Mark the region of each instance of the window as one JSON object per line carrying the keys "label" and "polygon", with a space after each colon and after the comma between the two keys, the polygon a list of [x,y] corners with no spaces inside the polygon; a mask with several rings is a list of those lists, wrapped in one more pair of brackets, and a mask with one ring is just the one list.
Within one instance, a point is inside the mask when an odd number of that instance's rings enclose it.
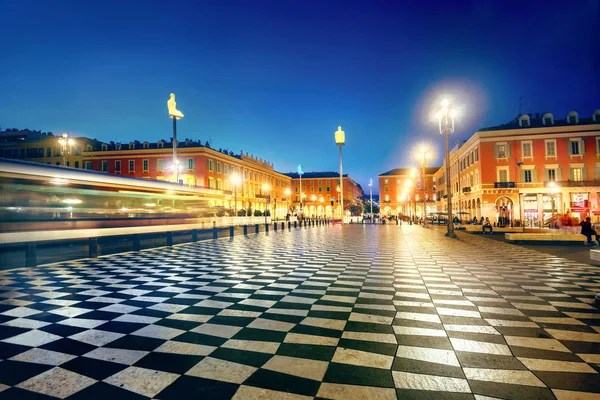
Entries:
{"label": "window", "polygon": [[326,189],[327,192],[330,192],[330,186],[327,186]]}
{"label": "window", "polygon": [[530,122],[529,119],[522,119],[521,122],[522,123],[522,127],[528,127],[530,126]]}
{"label": "window", "polygon": [[[222,164],[221,162],[217,162],[216,165],[216,171],[217,173],[221,173],[222,169]],[[190,168],[188,169],[194,169],[192,168],[194,167]]]}
{"label": "window", "polygon": [[570,143],[570,154],[573,155],[580,155],[580,144],[579,140],[571,140]]}
{"label": "window", "polygon": [[508,170],[504,169],[500,169],[498,172],[498,176],[499,182],[508,182]]}
{"label": "window", "polygon": [[46,151],[46,157],[51,157],[52,155],[52,150],[51,148],[47,148]]}
{"label": "window", "polygon": [[120,160],[116,160],[115,163],[115,172],[120,172],[121,170],[121,162]]}
{"label": "window", "polygon": [[552,118],[550,117],[545,117],[543,121],[544,123],[544,125],[552,125]]}
{"label": "window", "polygon": [[[209,159],[208,160],[208,169],[209,171],[213,171],[213,160]],[[246,177],[247,179],[247,176]]]}
{"label": "window", "polygon": [[318,188],[318,192],[322,192],[322,188],[320,185]]}
{"label": "window", "polygon": [[143,147],[144,149],[148,149],[149,147],[149,143],[147,142],[143,142]]}
{"label": "window", "polygon": [[224,164],[223,167],[223,171],[226,176],[229,172],[229,166],[226,164]]}
{"label": "window", "polygon": [[571,124],[576,124],[577,122],[577,116],[573,115],[572,115],[568,117],[568,123]]}
{"label": "window", "polygon": [[130,142],[129,145],[129,149],[131,149],[129,150],[134,149],[134,147],[135,147],[133,142]]}
{"label": "window", "polygon": [[103,151],[107,151],[108,149],[108,145],[104,143],[102,143],[101,146],[101,150]]}
{"label": "window", "polygon": [[478,161],[479,159],[478,153],[478,149],[479,148],[475,149],[475,161]]}
{"label": "window", "polygon": [[101,171],[106,172],[108,171],[108,161],[102,161],[101,164]]}
{"label": "window", "polygon": [[143,161],[143,170],[144,172],[148,172],[149,168],[149,160],[145,159]]}
{"label": "window", "polygon": [[386,195],[385,197],[385,201],[388,202],[389,202],[389,195]]}
{"label": "window", "polygon": [[572,168],[572,180],[575,181],[582,181],[582,168]]}
{"label": "window", "polygon": [[157,159],[157,169],[158,171],[162,171],[164,167],[164,160],[162,159]]}
{"label": "window", "polygon": [[92,170],[92,162],[90,161],[86,161],[85,164],[85,169],[88,170]]}
{"label": "window", "polygon": [[[188,170],[193,170],[195,167],[195,160],[192,158],[188,158]],[[217,163],[217,165],[218,167],[220,163]]]}
{"label": "window", "polygon": [[525,157],[532,157],[532,143],[530,142],[523,142],[522,145],[522,156]]}
{"label": "window", "polygon": [[387,186],[385,186],[384,189],[385,192],[388,192],[389,191],[389,187]]}
{"label": "window", "polygon": [[159,141],[157,144],[157,147],[160,148],[164,148],[164,143],[163,141]]}
{"label": "window", "polygon": [[[385,184],[388,184],[388,180],[387,177],[384,181]],[[339,184],[339,179],[338,182]]]}
{"label": "window", "polygon": [[133,160],[129,160],[129,172],[135,172],[135,161]]}
{"label": "window", "polygon": [[506,155],[506,144],[498,144],[497,147],[497,158],[507,158]]}
{"label": "window", "polygon": [[121,150],[122,145],[120,144],[122,143],[117,143],[116,146],[116,150]]}
{"label": "window", "polygon": [[209,188],[214,189],[216,188],[215,183],[215,179],[211,177],[209,177]]}
{"label": "window", "polygon": [[74,168],[79,168],[79,161],[75,161],[74,164]]}
{"label": "window", "polygon": [[548,181],[555,181],[556,179],[556,169],[547,169],[547,175]]}
{"label": "window", "polygon": [[554,140],[550,140],[545,142],[546,146],[546,156],[549,157],[556,157],[556,143]]}
{"label": "window", "polygon": [[531,170],[524,170],[524,182],[529,183],[533,182],[532,181],[532,175]]}

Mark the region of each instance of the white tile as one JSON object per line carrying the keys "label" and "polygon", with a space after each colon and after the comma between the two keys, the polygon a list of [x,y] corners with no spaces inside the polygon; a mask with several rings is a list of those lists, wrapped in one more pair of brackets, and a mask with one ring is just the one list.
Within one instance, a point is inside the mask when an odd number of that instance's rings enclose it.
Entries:
{"label": "white tile", "polygon": [[586,392],[572,391],[556,389],[552,389],[553,394],[555,395],[557,400],[600,400],[600,394],[596,393]]}
{"label": "white tile", "polygon": [[394,325],[393,328],[395,334],[400,335],[411,335],[424,336],[443,337],[447,336],[446,332],[442,329],[417,328],[415,327],[400,326]]}
{"label": "white tile", "polygon": [[571,331],[552,329],[544,329],[555,338],[559,340],[563,340],[578,341],[587,342],[600,343],[600,334],[590,333]]}
{"label": "white tile", "polygon": [[165,339],[169,340],[174,338],[186,332],[185,331],[173,328],[157,325],[148,325],[140,329],[131,333],[131,335],[160,339]]}
{"label": "white tile", "polygon": [[460,367],[460,365],[454,351],[429,348],[399,345],[396,354],[397,357],[406,358],[416,360],[448,365]]}
{"label": "white tile", "polygon": [[510,384],[540,387],[546,387],[544,383],[539,380],[535,375],[528,371],[513,370],[491,369],[463,368],[466,377],[470,380],[474,380]]}
{"label": "white tile", "polygon": [[27,318],[18,318],[11,320],[0,325],[2,326],[7,326],[24,328],[31,329],[38,329],[45,326],[50,325],[50,323],[45,322],[31,319]]}
{"label": "white tile", "polygon": [[538,349],[570,353],[571,351],[563,345],[557,340],[553,339],[541,338],[524,337],[508,336],[504,336],[506,342],[511,346],[518,346]]}
{"label": "white tile", "polygon": [[187,375],[209,379],[234,383],[241,384],[257,370],[257,368],[232,362],[210,357],[206,357],[184,374]]}
{"label": "white tile", "polygon": [[41,311],[34,309],[26,307],[18,307],[7,311],[0,313],[0,315],[3,315],[11,317],[21,317],[21,318],[41,313]]}
{"label": "white tile", "polygon": [[102,311],[109,312],[125,314],[134,312],[141,309],[140,307],[136,307],[123,304],[112,304],[99,309],[98,310],[98,311]]}
{"label": "white tile", "polygon": [[310,400],[314,398],[311,396],[306,396],[290,393],[266,389],[250,386],[242,385],[236,392],[232,399],[235,400]]}
{"label": "white tile", "polygon": [[77,357],[72,355],[38,348],[33,348],[23,353],[21,353],[9,359],[11,360],[42,364],[56,366],[60,365]]}
{"label": "white tile", "polygon": [[405,312],[401,311],[396,313],[396,318],[400,319],[404,319],[416,321],[428,322],[441,323],[439,316],[437,314],[419,313],[409,312]]}
{"label": "white tile", "polygon": [[464,332],[473,333],[490,334],[497,335],[501,334],[497,330],[490,326],[472,325],[459,325],[445,324],[444,326],[447,331],[451,331]]}
{"label": "white tile", "polygon": [[378,315],[362,313],[352,312],[349,318],[349,321],[372,323],[388,325],[392,324],[394,317],[389,317]]}
{"label": "white tile", "polygon": [[57,367],[55,367],[26,381],[16,385],[17,387],[38,393],[56,397],[63,399],[75,393],[76,393],[93,384],[97,381],[88,377]]}
{"label": "white tile", "polygon": [[160,346],[154,350],[154,352],[171,353],[176,354],[189,355],[206,356],[213,352],[217,347],[210,346],[190,343],[185,342],[171,341],[167,341]]}
{"label": "white tile", "polygon": [[525,358],[519,357],[517,358],[529,369],[533,371],[567,372],[578,373],[589,373],[596,374],[597,372],[592,367],[585,363],[579,362],[570,362],[554,360]]}
{"label": "white tile", "polygon": [[98,346],[103,346],[126,335],[123,334],[99,330],[90,329],[73,335],[69,336],[70,339],[77,340],[91,345]]}
{"label": "white tile", "polygon": [[318,397],[323,398],[339,400],[364,400],[368,399],[379,400],[393,400],[397,399],[395,390],[391,388],[384,388],[367,386],[347,385],[323,382],[320,386],[317,395]]}
{"label": "white tile", "polygon": [[394,334],[388,334],[370,333],[360,332],[344,331],[342,334],[342,338],[374,342],[386,343],[395,344],[397,343],[396,338]]}
{"label": "white tile", "polygon": [[249,351],[271,354],[275,354],[281,343],[275,342],[258,341],[246,340],[240,340],[230,339],[221,346],[223,348],[228,348]]}
{"label": "white tile", "polygon": [[328,367],[328,362],[308,359],[275,355],[265,364],[260,368],[313,380],[321,381]]}
{"label": "white tile", "polygon": [[171,373],[136,367],[131,366],[115,374],[104,380],[105,382],[124,389],[149,397],[154,397],[169,385],[173,383],[180,375]]}
{"label": "white tile", "polygon": [[83,328],[92,329],[107,322],[103,320],[85,319],[79,318],[69,318],[62,321],[57,322],[57,324],[78,327]]}
{"label": "white tile", "polygon": [[79,308],[75,307],[64,307],[59,309],[49,310],[48,312],[66,317],[74,317],[94,311],[90,309]]}
{"label": "white tile", "polygon": [[242,327],[206,323],[191,330],[192,332],[229,339],[243,329]]}
{"label": "white tile", "polygon": [[375,368],[390,369],[393,363],[394,357],[375,353],[356,350],[346,348],[338,347],[335,352],[331,361],[338,363],[348,364]]}
{"label": "white tile", "polygon": [[312,335],[293,333],[288,333],[284,339],[284,343],[307,344],[314,345],[337,346],[339,340],[338,338]]}
{"label": "white tile", "polygon": [[454,338],[450,338],[451,343],[456,351],[460,351],[480,353],[500,355],[506,355],[511,356],[512,354],[508,346],[499,344],[491,343],[469,340]]}
{"label": "white tile", "polygon": [[113,320],[113,321],[120,322],[141,323],[148,324],[152,324],[160,320],[162,318],[151,317],[139,315],[128,314],[124,314]]}
{"label": "white tile", "polygon": [[21,345],[33,347],[41,346],[48,343],[61,339],[63,338],[60,336],[37,330],[32,330],[3,340],[1,341],[3,342]]}
{"label": "white tile", "polygon": [[431,375],[408,373],[406,372],[392,371],[393,380],[396,388],[405,389],[410,389],[451,392],[468,393],[472,392],[471,391],[466,379],[453,378]]}
{"label": "white tile", "polygon": [[133,350],[125,349],[121,349],[105,347],[100,347],[102,348],[97,348],[83,355],[85,357],[127,365],[131,365],[138,361],[149,353],[148,351]]}
{"label": "white tile", "polygon": [[346,320],[341,320],[325,318],[305,317],[300,323],[301,325],[305,325],[323,328],[337,330],[343,330],[346,324]]}
{"label": "white tile", "polygon": [[251,322],[247,327],[250,328],[269,330],[287,332],[293,328],[296,324],[291,323],[273,320],[258,318]]}

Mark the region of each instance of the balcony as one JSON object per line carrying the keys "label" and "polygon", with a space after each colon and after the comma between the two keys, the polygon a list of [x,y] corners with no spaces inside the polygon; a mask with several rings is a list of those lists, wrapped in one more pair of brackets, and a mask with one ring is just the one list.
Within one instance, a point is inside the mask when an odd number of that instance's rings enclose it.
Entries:
{"label": "balcony", "polygon": [[462,190],[463,193],[467,193],[471,192],[471,187],[463,187]]}
{"label": "balcony", "polygon": [[[582,180],[580,181],[569,180],[565,181],[557,181],[553,182],[555,183],[557,187],[589,187],[600,186],[600,180]],[[550,182],[544,182],[544,187],[548,188]]]}
{"label": "balcony", "polygon": [[515,182],[494,182],[494,188],[515,188],[516,186]]}

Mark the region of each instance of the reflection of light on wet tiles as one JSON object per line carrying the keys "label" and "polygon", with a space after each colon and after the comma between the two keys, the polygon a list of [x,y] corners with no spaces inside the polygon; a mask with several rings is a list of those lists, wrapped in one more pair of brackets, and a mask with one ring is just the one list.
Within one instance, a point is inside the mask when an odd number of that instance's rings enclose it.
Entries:
{"label": "reflection of light on wet tiles", "polygon": [[450,350],[444,350],[428,348],[408,346],[399,345],[396,354],[397,357],[405,358],[429,362],[442,364],[456,366],[460,366],[454,351]]}
{"label": "reflection of light on wet tiles", "polygon": [[579,362],[570,362],[554,360],[537,359],[517,357],[528,369],[535,371],[541,371],[564,372],[587,373],[598,373],[592,367],[585,363]]}
{"label": "reflection of light on wet tiles", "polygon": [[451,343],[456,351],[462,351],[469,352],[490,354],[501,355],[512,355],[508,346],[499,344],[491,343],[460,339],[456,338],[450,338]]}
{"label": "reflection of light on wet tiles", "polygon": [[540,381],[535,375],[528,371],[507,370],[497,369],[488,369],[466,368],[462,368],[468,380],[476,380],[490,382],[531,386],[541,387],[545,387],[545,384]]}

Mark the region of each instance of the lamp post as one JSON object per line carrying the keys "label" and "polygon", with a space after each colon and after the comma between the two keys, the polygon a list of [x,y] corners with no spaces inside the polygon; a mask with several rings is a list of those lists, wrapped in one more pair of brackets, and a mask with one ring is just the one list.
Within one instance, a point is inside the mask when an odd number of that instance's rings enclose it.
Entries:
{"label": "lamp post", "polygon": [[299,177],[300,197],[300,202],[299,213],[302,214],[303,212],[303,201],[302,182],[302,176],[303,172],[301,166],[301,164],[299,164],[297,170]]}
{"label": "lamp post", "polygon": [[[311,201],[313,204],[313,208],[314,206],[315,201],[316,203],[317,197],[317,196],[313,194],[311,197]],[[314,216],[316,216],[316,213],[315,214],[310,216],[314,218]]]}
{"label": "lamp post", "polygon": [[322,196],[320,196],[319,201],[320,202],[322,211],[321,216],[323,219],[325,216],[324,201],[324,197]]}
{"label": "lamp post", "polygon": [[445,168],[446,172],[445,172],[447,199],[447,203],[448,223],[446,236],[453,238],[457,237],[454,231],[452,212],[451,185],[450,176],[450,162],[449,139],[449,134],[454,133],[454,120],[457,114],[455,110],[451,107],[450,102],[446,99],[444,99],[441,104],[441,108],[436,114],[439,124],[439,133],[445,136]]}
{"label": "lamp post", "polygon": [[[412,221],[415,222],[416,216],[416,186],[416,178],[417,172],[415,168],[411,168],[411,171],[410,176],[412,180],[413,185],[412,186],[412,190],[410,202],[409,207],[410,205],[411,209]],[[414,209],[413,206],[413,200],[414,202]]]}
{"label": "lamp post", "polygon": [[373,209],[372,204],[373,206],[372,197],[372,187],[373,183],[372,179],[370,179],[368,184],[370,193],[370,216],[372,224],[373,222]]}
{"label": "lamp post", "polygon": [[428,227],[427,223],[426,204],[426,197],[425,174],[425,169],[429,155],[428,151],[423,147],[422,146],[420,154],[421,158],[422,176],[421,183],[422,181],[423,197],[423,227]]}
{"label": "lamp post", "polygon": [[338,130],[335,133],[335,141],[339,148],[340,170],[340,193],[341,215],[341,224],[343,225],[344,202],[343,201],[343,183],[342,160],[342,147],[345,143],[345,132],[341,128],[341,126],[338,126]]}
{"label": "lamp post", "polygon": [[[341,193],[340,186],[339,184],[336,188],[336,190],[338,194],[338,204],[340,204],[340,195]],[[343,225],[343,220],[342,223]]]}
{"label": "lamp post", "polygon": [[403,196],[405,195],[406,196],[405,209],[407,211],[408,221],[409,223],[412,222],[412,208],[410,196],[411,191],[412,181],[408,178],[404,183],[404,187]]}
{"label": "lamp post", "polygon": [[70,156],[72,153],[72,149],[75,144],[75,142],[73,139],[69,138],[67,133],[63,131],[62,137],[58,139],[58,141],[61,147],[61,151],[63,158],[63,164],[66,168],[67,164],[67,156]]}
{"label": "lamp post", "polygon": [[551,199],[551,206],[552,208],[551,213],[551,217],[550,228],[554,222],[555,199],[557,193],[557,189],[556,185],[554,181],[550,181],[548,185],[549,185],[549,192]]}
{"label": "lamp post", "polygon": [[266,212],[269,208],[270,200],[270,198],[268,194],[271,188],[270,185],[269,185],[265,183],[262,188],[263,190],[263,192],[267,193],[266,198],[265,218],[265,223],[267,223],[267,217]]}
{"label": "lamp post", "polygon": [[289,212],[290,207],[290,203],[291,189],[289,188],[285,188],[284,191],[285,197],[286,195],[286,199],[288,206],[288,210],[286,214],[286,218],[287,220],[287,215]]}
{"label": "lamp post", "polygon": [[[177,155],[177,128],[176,126],[177,120],[181,119],[184,117],[183,113],[176,108],[175,94],[171,92],[170,98],[167,102],[168,112],[168,117],[173,119],[173,165],[178,164]],[[177,166],[177,170],[175,174],[176,179],[176,183],[179,183],[179,170]]]}
{"label": "lamp post", "polygon": [[231,181],[233,185],[234,191],[234,216],[237,217],[237,186],[240,182],[240,178],[239,175],[235,174],[231,176]]}

